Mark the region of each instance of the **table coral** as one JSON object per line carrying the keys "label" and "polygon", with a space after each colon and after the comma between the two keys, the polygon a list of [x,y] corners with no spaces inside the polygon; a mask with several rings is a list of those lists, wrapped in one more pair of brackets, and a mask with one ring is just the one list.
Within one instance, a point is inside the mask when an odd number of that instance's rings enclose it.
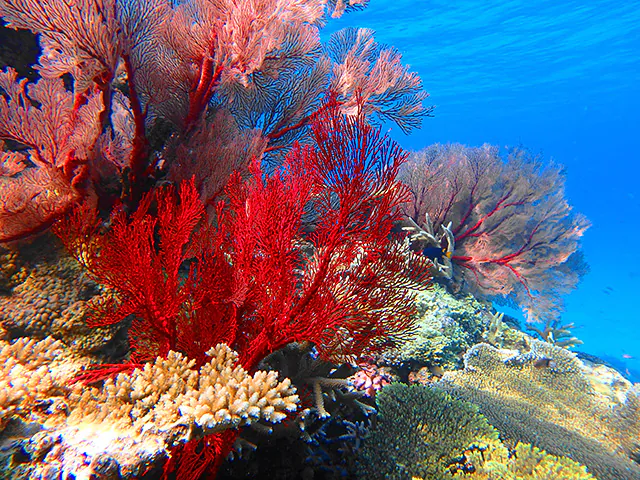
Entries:
{"label": "table coral", "polygon": [[427,387],[392,384],[381,391],[377,398],[379,413],[378,423],[365,436],[362,449],[356,453],[359,466],[359,478],[375,478],[429,480],[469,479],[474,480],[595,480],[585,467],[568,458],[553,456],[530,445],[518,444],[512,452],[499,439],[498,432],[472,404],[455,399],[440,389]]}
{"label": "table coral", "polygon": [[396,383],[382,389],[377,395],[378,415],[377,423],[365,437],[362,448],[358,454],[358,478],[373,478],[406,479],[416,477],[434,480],[453,478],[447,473],[450,466],[471,446],[486,448],[494,444],[499,444],[498,433],[471,404],[455,400],[445,392],[431,388],[417,385],[411,386]]}
{"label": "table coral", "polygon": [[610,420],[611,398],[599,395],[586,375],[583,365],[571,351],[544,342],[532,340],[529,351],[500,350],[487,344],[477,344],[465,354],[465,369],[455,372],[447,372],[438,384],[455,396],[479,405],[480,410],[503,435],[514,443],[518,441],[530,443],[554,455],[567,455],[585,465],[601,480],[612,479],[640,479],[640,467],[625,456],[616,453],[622,446],[617,444]]}

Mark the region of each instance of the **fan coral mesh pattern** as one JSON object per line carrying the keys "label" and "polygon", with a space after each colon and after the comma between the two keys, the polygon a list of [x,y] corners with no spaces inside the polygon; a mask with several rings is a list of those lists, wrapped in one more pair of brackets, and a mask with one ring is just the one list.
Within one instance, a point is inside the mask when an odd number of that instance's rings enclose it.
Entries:
{"label": "fan coral mesh pattern", "polygon": [[581,215],[573,212],[564,195],[564,176],[560,167],[550,162],[546,163],[524,150],[512,150],[505,160],[500,156],[498,148],[487,145],[477,148],[454,145],[434,145],[414,154],[407,164],[401,177],[413,193],[413,200],[406,207],[406,213],[423,229],[431,244],[447,252],[445,275],[453,279],[458,287],[490,300],[515,301],[525,312],[530,321],[557,317],[562,307],[561,297],[575,287],[586,270],[586,265],[579,252],[579,241],[590,223]]}

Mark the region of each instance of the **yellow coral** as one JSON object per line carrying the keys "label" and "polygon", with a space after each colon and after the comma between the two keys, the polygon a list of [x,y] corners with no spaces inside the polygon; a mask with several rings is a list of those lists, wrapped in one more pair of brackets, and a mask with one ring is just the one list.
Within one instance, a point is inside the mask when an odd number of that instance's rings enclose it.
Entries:
{"label": "yellow coral", "polygon": [[80,368],[80,364],[76,363],[63,355],[63,344],[49,337],[41,341],[25,338],[21,338],[11,343],[0,341],[0,430],[13,416],[33,417],[33,408],[38,401],[50,400],[54,397],[62,397],[69,392],[68,383],[74,372]]}
{"label": "yellow coral", "polygon": [[464,479],[477,480],[595,480],[594,476],[589,473],[585,467],[566,457],[557,457],[549,454],[529,444],[518,443],[513,452],[509,452],[504,446],[500,446],[480,452],[478,450],[466,453],[468,463],[474,467],[472,473],[456,473],[455,478],[460,480]]}
{"label": "yellow coral", "polygon": [[117,424],[122,429],[132,429],[132,435],[153,434],[171,437],[171,441],[185,441],[190,439],[195,428],[201,436],[240,426],[262,419],[272,422],[278,422],[285,418],[287,412],[295,411],[298,398],[289,380],[278,381],[277,372],[258,371],[252,376],[237,364],[237,354],[224,344],[220,344],[208,352],[212,359],[197,371],[193,369],[194,362],[176,352],[170,352],[167,358],[160,358],[129,374],[120,374],[114,379],[106,380],[102,389],[88,388],[78,390],[73,398],[73,410],[68,421],[72,425],[107,422],[112,425]]}
{"label": "yellow coral", "polygon": [[[13,343],[0,342],[0,429],[10,421],[20,419],[41,424],[40,432],[26,433],[23,441],[31,450],[31,464],[22,466],[35,478],[50,467],[76,473],[78,477],[87,478],[93,474],[93,465],[106,462],[117,467],[124,478],[140,475],[159,458],[166,456],[170,447],[191,439],[260,421],[278,422],[297,407],[298,397],[289,380],[278,381],[278,373],[259,371],[251,375],[237,364],[237,354],[224,344],[209,350],[210,360],[198,370],[194,370],[194,361],[174,352],[130,373],[106,380],[100,389],[69,381],[80,370],[80,364],[70,356],[63,343],[48,338],[41,341],[21,339]],[[10,463],[0,465],[0,469],[17,467]],[[36,408],[44,403],[51,408]],[[5,454],[0,461],[7,461]]]}

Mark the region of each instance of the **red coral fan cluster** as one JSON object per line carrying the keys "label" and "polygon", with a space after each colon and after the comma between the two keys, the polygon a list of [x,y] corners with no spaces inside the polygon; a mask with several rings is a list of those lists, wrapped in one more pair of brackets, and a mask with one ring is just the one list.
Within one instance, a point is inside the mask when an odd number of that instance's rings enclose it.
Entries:
{"label": "red coral fan cluster", "polygon": [[[292,342],[312,341],[324,358],[338,360],[351,359],[406,337],[412,331],[414,308],[410,288],[424,288],[429,279],[429,263],[421,256],[412,259],[401,243],[392,241],[392,228],[400,216],[399,205],[408,199],[408,190],[394,178],[407,155],[394,143],[368,124],[363,114],[345,118],[336,105],[325,108],[312,124],[314,146],[294,146],[281,167],[267,177],[255,161],[251,166],[248,180],[236,172],[225,189],[226,200],[218,202],[211,225],[192,181],[183,183],[178,191],[169,185],[143,197],[136,212],[128,216],[122,210],[113,214],[107,229],[92,208],[80,207],[56,225],[55,231],[95,279],[115,292],[111,304],[104,304],[91,323],[104,326],[131,317],[130,341],[134,363],[177,350],[202,363],[210,346],[223,342],[239,353],[242,366],[253,371],[266,356]],[[210,459],[215,465],[224,448]],[[313,217],[313,229],[309,231],[308,217]]]}
{"label": "red coral fan cluster", "polygon": [[27,29],[39,35],[42,51],[37,70],[43,78],[28,86],[11,68],[0,74],[0,139],[11,143],[0,143],[0,243],[21,238],[43,229],[82,198],[97,196],[102,205],[110,205],[118,195],[132,210],[157,179],[168,175],[176,182],[194,175],[203,201],[212,203],[233,170],[245,168],[253,155],[278,163],[295,140],[304,140],[310,123],[330,93],[337,99],[343,113],[365,112],[366,116],[392,119],[406,131],[419,125],[421,118],[431,112],[420,103],[426,96],[418,76],[402,65],[398,51],[375,44],[370,30],[350,29],[335,33],[325,47],[320,41],[319,30],[329,16],[364,5],[364,1],[271,0],[260,2],[189,0],[180,3],[166,0],[84,0],[80,3],[2,0],[0,14],[9,27]]}

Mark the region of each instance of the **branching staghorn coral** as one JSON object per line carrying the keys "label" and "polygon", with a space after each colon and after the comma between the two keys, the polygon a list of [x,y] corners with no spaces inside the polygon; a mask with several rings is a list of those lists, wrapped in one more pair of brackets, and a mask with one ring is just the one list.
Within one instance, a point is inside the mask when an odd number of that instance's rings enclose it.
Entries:
{"label": "branching staghorn coral", "polygon": [[[77,476],[97,474],[97,465],[106,462],[117,467],[123,477],[141,474],[148,467],[166,457],[171,447],[213,433],[260,421],[279,422],[290,412],[295,410],[298,398],[289,380],[279,381],[276,373],[259,371],[251,375],[237,364],[237,354],[222,343],[209,351],[211,359],[198,370],[193,370],[194,363],[175,351],[130,373],[121,373],[114,379],[107,379],[101,388],[87,387],[78,383],[72,385],[69,380],[78,370],[80,365],[61,361],[66,355],[62,343],[47,339],[40,342],[21,340],[0,350],[4,369],[0,395],[3,426],[13,419],[19,418],[40,423],[42,429],[22,442],[29,454],[28,464],[21,469],[33,476],[48,471],[72,473]],[[33,413],[34,402],[57,399],[56,411]],[[15,456],[8,460],[8,467],[18,469]]]}
{"label": "branching staghorn coral", "polygon": [[571,329],[575,328],[575,323],[561,324],[559,319],[552,320],[550,319],[546,319],[544,328],[539,328],[533,325],[528,325],[527,329],[536,333],[543,340],[556,346],[570,348],[584,343],[572,334]]}

